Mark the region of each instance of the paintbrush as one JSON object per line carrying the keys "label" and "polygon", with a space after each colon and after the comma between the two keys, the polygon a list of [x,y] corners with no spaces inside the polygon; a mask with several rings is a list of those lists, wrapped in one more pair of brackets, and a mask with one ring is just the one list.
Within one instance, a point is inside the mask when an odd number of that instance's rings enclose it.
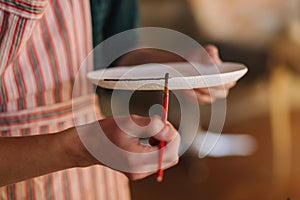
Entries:
{"label": "paintbrush", "polygon": [[[163,99],[163,105],[162,120],[164,123],[165,124],[167,123],[168,113],[169,95],[168,81],[169,79],[169,73],[166,73],[165,76],[164,94]],[[165,141],[160,141],[159,147],[160,145],[159,158],[159,165],[157,175],[157,181],[160,182],[163,180],[163,170],[162,165],[163,161],[163,157],[165,145]]]}

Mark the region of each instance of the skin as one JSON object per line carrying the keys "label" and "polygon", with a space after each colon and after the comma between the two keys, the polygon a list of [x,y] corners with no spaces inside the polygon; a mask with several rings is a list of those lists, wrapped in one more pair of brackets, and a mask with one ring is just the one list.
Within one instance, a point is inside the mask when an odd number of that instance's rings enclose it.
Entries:
{"label": "skin", "polygon": [[[150,49],[141,49],[143,50],[134,51],[121,58],[118,64],[122,66],[131,65],[135,65],[149,63],[156,63],[179,62],[187,62],[183,58],[171,53],[163,51]],[[195,91],[189,90],[181,90],[191,102],[195,103],[199,103],[200,105],[209,104],[213,102],[219,98],[226,98],[228,95],[230,89],[236,85],[236,82],[232,82],[224,85],[224,86],[215,87],[211,88],[198,88],[193,90]],[[207,60],[207,56],[203,55],[203,51],[199,50],[195,50],[195,51],[191,53],[190,58],[193,61],[199,62],[220,64],[222,61],[219,56],[219,53],[217,47],[213,45],[208,45],[204,47],[210,58],[210,60]],[[194,96],[194,92],[196,93],[197,99],[195,100]]]}
{"label": "skin", "polygon": [[[194,93],[190,90],[184,90],[183,92],[191,101],[195,103],[199,103],[201,105],[212,103],[217,99],[221,99],[227,97],[229,93],[229,90],[236,85],[236,81],[231,83],[225,84],[224,86],[220,86],[209,88],[200,88],[194,89],[195,94],[196,92],[197,99],[195,100],[194,96],[190,93]],[[193,61],[206,62],[210,63],[213,62],[216,64],[218,64],[222,63],[222,60],[220,59],[218,50],[215,46],[211,45],[208,45],[204,47],[209,56],[210,56],[211,60],[206,60],[202,58],[198,55],[202,53],[198,51],[196,51],[190,56],[194,57],[192,59]]]}
{"label": "skin", "polygon": [[[81,142],[79,137],[75,128],[71,128],[59,133],[33,136],[19,137],[0,137],[0,186],[6,185],[42,175],[61,170],[74,167],[85,167],[93,165],[104,165],[89,153]],[[94,130],[94,126],[100,124],[106,135],[114,144],[127,151],[138,153],[145,153],[157,150],[158,146],[146,146],[139,143],[140,137],[130,137],[117,127],[113,118],[108,118],[103,120],[82,126],[83,134],[90,134]],[[179,146],[179,135],[172,125],[168,123],[165,126],[162,121],[157,117],[147,129],[147,134],[152,135],[158,133],[153,137],[158,140],[163,140],[168,143],[174,141],[176,145],[165,153],[165,158],[169,160],[171,165],[175,165],[178,161],[177,151]],[[141,125],[145,125],[150,122],[150,118],[135,116],[123,117],[122,121],[130,123],[131,118],[134,122]],[[137,180],[145,177],[155,172],[145,173],[124,173],[132,180]],[[133,159],[128,165],[134,167],[137,165],[144,165]],[[154,159],[149,164],[154,164],[158,161]],[[141,133],[135,132],[137,136],[141,135]],[[110,151],[107,149],[101,149],[104,151]]]}
{"label": "skin", "polygon": [[[0,137],[0,186],[2,186],[61,170],[76,167],[85,167],[93,165],[104,165],[92,156],[82,144],[75,128],[71,128],[64,131],[57,133],[42,135],[19,137]],[[154,139],[166,141],[167,144],[174,144],[165,150],[164,157],[164,168],[168,168],[174,165],[178,162],[179,134],[170,123],[164,125],[160,118],[156,118],[148,129],[146,133],[140,133],[133,129],[131,135],[135,135],[136,137],[129,136],[117,127],[113,118],[107,118],[96,122],[82,126],[81,129],[87,134],[93,132],[93,127],[99,123],[103,129],[105,134],[114,144],[127,151],[139,153],[153,152],[159,148],[156,146],[145,146],[140,143],[141,134],[145,134],[149,136],[154,135]],[[153,62],[165,62],[184,61],[175,55],[166,54],[161,52],[146,50],[142,50],[127,55],[120,59],[119,65],[137,64]],[[213,93],[209,93],[207,88],[195,89],[197,96],[197,103],[204,104],[213,102],[217,98],[224,98],[227,96],[229,89],[235,85],[235,82],[221,87],[216,87]],[[157,164],[157,159],[151,159],[146,163],[136,160],[129,159],[127,166],[134,168],[138,167],[142,168],[145,165],[150,165]],[[151,122],[149,118],[134,116],[129,116],[122,119],[125,123],[130,123],[130,118],[137,124],[145,125]],[[217,48],[213,46],[207,46],[206,49],[211,58],[217,63],[221,62],[218,53]],[[155,171],[144,173],[132,173],[124,172],[124,174],[132,180],[140,179],[156,172]],[[190,91],[183,91],[188,98]],[[194,56],[198,57],[196,51]],[[107,149],[100,149],[104,151]]]}

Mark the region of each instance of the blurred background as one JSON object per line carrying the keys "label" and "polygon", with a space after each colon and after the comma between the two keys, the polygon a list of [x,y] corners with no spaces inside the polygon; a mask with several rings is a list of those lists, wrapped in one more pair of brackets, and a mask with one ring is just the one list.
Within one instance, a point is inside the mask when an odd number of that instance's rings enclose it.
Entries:
{"label": "blurred background", "polygon": [[[180,162],[177,166],[165,172],[163,183],[157,183],[155,176],[136,182],[131,182],[132,200],[194,199],[225,200],[282,199],[300,199],[300,172],[300,159],[297,155],[300,151],[300,52],[300,0],[224,0],[220,1],[200,0],[139,0],[141,19],[141,26],[150,26],[170,28],[182,32],[195,39],[202,45],[210,43],[219,47],[221,58],[225,61],[242,62],[250,69],[248,73],[231,92],[227,100],[227,116],[221,140],[216,146],[215,153],[200,159],[197,152],[193,146],[181,157]],[[201,123],[204,128],[209,121],[209,116],[204,116]],[[210,110],[210,106],[201,106],[202,111]],[[171,113],[170,118],[177,114]]]}

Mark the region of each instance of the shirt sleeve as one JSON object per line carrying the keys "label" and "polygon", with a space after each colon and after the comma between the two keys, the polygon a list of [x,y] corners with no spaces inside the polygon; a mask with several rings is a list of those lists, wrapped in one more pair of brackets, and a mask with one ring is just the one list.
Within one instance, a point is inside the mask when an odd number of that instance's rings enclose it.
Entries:
{"label": "shirt sleeve", "polygon": [[27,42],[34,28],[36,23],[43,15],[48,4],[48,0],[0,0],[0,76],[7,66],[15,59],[23,45]]}

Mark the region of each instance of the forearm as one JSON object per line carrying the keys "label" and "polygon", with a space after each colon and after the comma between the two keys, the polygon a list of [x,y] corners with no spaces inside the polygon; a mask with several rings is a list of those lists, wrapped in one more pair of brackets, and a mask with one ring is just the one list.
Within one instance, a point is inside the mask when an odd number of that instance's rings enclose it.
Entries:
{"label": "forearm", "polygon": [[22,137],[0,137],[0,186],[9,184],[28,179],[64,169],[75,167],[84,167],[92,164],[88,155],[77,134],[75,128],[71,128],[61,133]]}

